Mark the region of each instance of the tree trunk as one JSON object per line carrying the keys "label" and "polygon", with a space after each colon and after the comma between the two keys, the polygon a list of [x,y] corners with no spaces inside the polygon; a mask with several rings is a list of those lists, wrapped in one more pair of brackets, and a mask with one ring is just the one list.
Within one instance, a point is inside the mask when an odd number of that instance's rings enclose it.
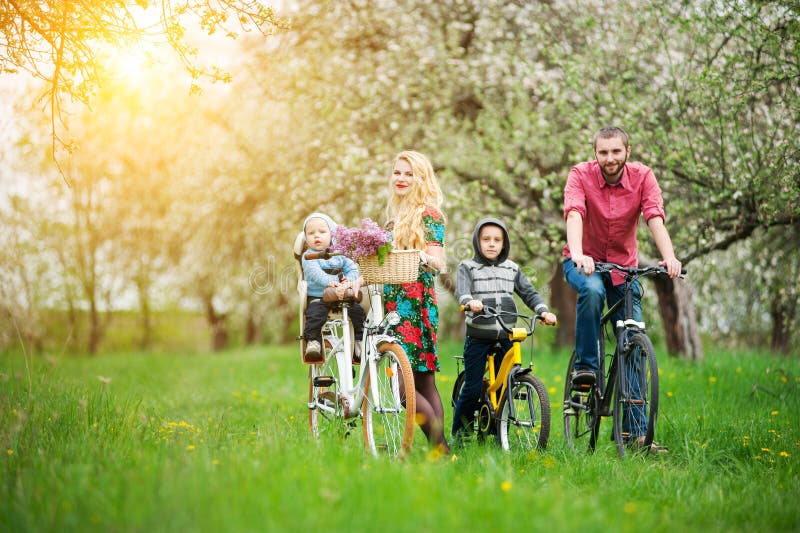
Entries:
{"label": "tree trunk", "polygon": [[96,354],[100,343],[102,333],[101,330],[101,326],[95,298],[92,296],[90,299],[90,307],[89,314],[90,322],[89,327],[88,350],[89,354],[94,355]]}
{"label": "tree trunk", "polygon": [[256,344],[260,339],[260,329],[255,318],[254,314],[251,309],[247,315],[245,331],[245,337],[244,341],[246,346],[251,346]]}
{"label": "tree trunk", "polygon": [[790,353],[792,330],[792,325],[796,318],[797,305],[784,300],[778,295],[773,295],[771,300],[770,309],[770,314],[772,319],[771,346],[773,350],[786,354]]}
{"label": "tree trunk", "polygon": [[688,284],[682,279],[673,280],[663,276],[652,277],[657,292],[659,308],[664,326],[667,348],[670,356],[676,356],[695,361],[702,361],[704,356],[697,325],[697,322],[693,300],[693,292]]}
{"label": "tree trunk", "polygon": [[150,348],[152,343],[152,318],[148,290],[148,285],[146,282],[139,280],[137,284],[141,316],[141,336],[139,342],[139,348],[142,350],[146,350]]}
{"label": "tree trunk", "polygon": [[213,296],[207,294],[205,297],[206,317],[211,330],[212,339],[212,351],[222,351],[227,347],[228,339],[228,333],[226,325],[226,314],[217,312],[213,304]]}
{"label": "tree trunk", "polygon": [[555,265],[555,269],[549,283],[550,295],[549,302],[549,306],[558,318],[558,325],[554,348],[574,348],[575,337],[576,307],[577,293],[567,284],[562,272],[562,264],[559,260]]}

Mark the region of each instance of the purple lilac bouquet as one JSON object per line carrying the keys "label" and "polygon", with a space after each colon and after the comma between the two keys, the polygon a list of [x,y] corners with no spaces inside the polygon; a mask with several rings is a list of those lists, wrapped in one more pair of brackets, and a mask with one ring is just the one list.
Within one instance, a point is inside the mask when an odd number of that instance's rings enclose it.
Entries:
{"label": "purple lilac bouquet", "polygon": [[369,218],[364,218],[361,222],[361,228],[350,228],[340,225],[336,227],[332,234],[333,244],[331,248],[332,252],[341,254],[355,261],[363,257],[378,254],[378,264],[382,265],[386,256],[392,249],[391,238],[391,233],[380,226]]}

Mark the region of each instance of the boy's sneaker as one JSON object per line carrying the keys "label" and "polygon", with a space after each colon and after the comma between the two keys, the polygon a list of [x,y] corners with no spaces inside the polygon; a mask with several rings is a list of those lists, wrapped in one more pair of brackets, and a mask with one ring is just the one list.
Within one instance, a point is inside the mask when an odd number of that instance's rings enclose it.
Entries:
{"label": "boy's sneaker", "polygon": [[596,379],[595,373],[593,371],[586,369],[579,369],[572,372],[572,384],[573,388],[578,390],[583,389],[589,387],[595,383]]}
{"label": "boy's sneaker", "polygon": [[353,356],[353,362],[356,364],[360,364],[363,351],[363,341],[357,341],[354,343]]}
{"label": "boy's sneaker", "polygon": [[307,342],[306,346],[305,357],[305,362],[310,363],[315,363],[322,362],[323,358],[321,350],[321,343],[316,340],[312,340]]}

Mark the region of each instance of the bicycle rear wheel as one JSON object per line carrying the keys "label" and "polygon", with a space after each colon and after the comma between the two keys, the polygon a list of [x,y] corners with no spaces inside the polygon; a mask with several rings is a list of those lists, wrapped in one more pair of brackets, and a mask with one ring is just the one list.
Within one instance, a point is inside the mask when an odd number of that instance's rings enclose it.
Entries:
{"label": "bicycle rear wheel", "polygon": [[550,425],[550,409],[549,398],[543,385],[536,376],[529,374],[522,374],[513,378],[511,389],[506,391],[499,405],[499,417],[497,423],[498,432],[497,437],[499,443],[504,450],[518,449],[545,448],[549,439]]}
{"label": "bicycle rear wheel", "polygon": [[574,448],[588,436],[588,447],[592,452],[595,448],[601,418],[596,414],[597,410],[595,386],[588,387],[578,390],[572,390],[572,376],[577,355],[573,352],[569,362],[565,381],[562,407],[563,411],[563,425],[565,438],[568,446]]}
{"label": "bicycle rear wheel", "polygon": [[465,371],[462,370],[458,375],[455,381],[452,392],[451,399],[451,407],[455,408],[462,388],[464,383],[465,377]]}
{"label": "bicycle rear wheel", "polygon": [[[477,439],[482,440],[486,437],[492,435],[496,435],[496,431],[497,427],[494,415],[494,410],[485,389],[485,381],[481,399],[478,402],[476,412],[463,414],[469,417],[469,423],[465,425],[465,429],[469,429],[469,434],[473,434]],[[465,371],[461,371],[454,384],[451,401],[451,405],[455,408],[461,391],[464,385],[465,377]],[[468,438],[465,434],[464,439]]]}
{"label": "bicycle rear wheel", "polygon": [[617,374],[617,385],[614,395],[613,420],[613,434],[620,457],[625,455],[627,445],[644,436],[644,440],[637,448],[648,449],[653,441],[658,410],[658,372],[655,352],[652,343],[644,332],[636,332],[630,335],[629,348],[620,361]]}
{"label": "bicycle rear wheel", "polygon": [[340,376],[338,360],[335,353],[330,352],[326,342],[323,342],[324,362],[319,365],[309,365],[309,397],[308,401],[309,415],[309,426],[314,438],[325,438],[330,435],[346,435],[344,420],[349,414],[349,406],[341,394],[339,380]]}
{"label": "bicycle rear wheel", "polygon": [[410,450],[413,440],[415,426],[416,402],[413,373],[406,354],[402,347],[395,343],[384,342],[378,346],[379,357],[375,364],[375,372],[370,371],[366,380],[366,389],[363,404],[363,428],[365,447],[374,455],[384,454],[394,456],[405,454]]}

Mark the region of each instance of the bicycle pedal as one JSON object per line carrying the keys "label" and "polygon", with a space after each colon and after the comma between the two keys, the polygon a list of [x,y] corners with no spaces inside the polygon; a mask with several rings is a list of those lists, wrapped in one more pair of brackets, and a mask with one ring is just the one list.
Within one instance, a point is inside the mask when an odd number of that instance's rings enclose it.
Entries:
{"label": "bicycle pedal", "polygon": [[331,387],[336,383],[336,379],[332,376],[317,376],[313,378],[313,385],[318,388],[323,387]]}

